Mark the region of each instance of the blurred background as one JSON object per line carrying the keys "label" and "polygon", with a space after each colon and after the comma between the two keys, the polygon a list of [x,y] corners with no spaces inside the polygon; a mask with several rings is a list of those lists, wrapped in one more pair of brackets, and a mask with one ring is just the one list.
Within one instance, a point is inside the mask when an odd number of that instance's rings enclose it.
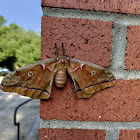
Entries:
{"label": "blurred background", "polygon": [[[40,36],[41,30],[41,17],[42,15],[41,0],[26,0],[22,1],[16,0],[10,1],[12,0],[7,0],[5,1],[1,1],[0,8],[0,83],[3,78],[3,76],[12,71],[20,67],[40,60],[40,48],[41,40]],[[0,90],[0,140],[17,140],[17,126],[15,126],[13,121],[14,119],[14,112],[17,106],[31,98],[21,96],[15,93],[7,93]],[[39,117],[39,107],[40,103],[39,100],[33,100],[20,107],[17,112],[17,122],[20,122],[20,139],[23,140],[27,139],[32,140],[38,139],[38,130],[40,118]]]}

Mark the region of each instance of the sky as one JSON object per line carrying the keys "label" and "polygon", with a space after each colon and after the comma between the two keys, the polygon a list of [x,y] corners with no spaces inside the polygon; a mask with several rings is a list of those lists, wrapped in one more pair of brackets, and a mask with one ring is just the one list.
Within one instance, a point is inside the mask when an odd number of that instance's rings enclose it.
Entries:
{"label": "sky", "polygon": [[3,16],[7,21],[7,25],[9,25],[11,23],[15,23],[21,27],[26,30],[32,30],[36,32],[41,32],[41,21],[42,11],[41,4],[41,0],[0,0],[0,16]]}

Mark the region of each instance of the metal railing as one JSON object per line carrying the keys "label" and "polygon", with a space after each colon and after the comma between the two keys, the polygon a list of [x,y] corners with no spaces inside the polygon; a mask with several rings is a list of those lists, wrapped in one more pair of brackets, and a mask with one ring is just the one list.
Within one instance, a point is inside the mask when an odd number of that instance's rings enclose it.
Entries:
{"label": "metal railing", "polygon": [[17,106],[14,113],[14,125],[17,126],[17,140],[20,140],[20,124],[21,123],[17,122],[17,112],[20,107],[32,100],[33,99],[30,99],[26,101]]}

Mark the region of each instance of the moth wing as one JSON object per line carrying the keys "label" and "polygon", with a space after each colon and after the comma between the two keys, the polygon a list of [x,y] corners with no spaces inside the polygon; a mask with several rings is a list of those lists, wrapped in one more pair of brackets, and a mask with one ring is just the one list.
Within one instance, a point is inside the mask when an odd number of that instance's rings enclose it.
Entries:
{"label": "moth wing", "polygon": [[2,90],[8,92],[16,92],[21,95],[30,97],[34,99],[47,99],[50,97],[53,80],[57,70],[57,61],[54,57],[53,59],[50,59],[38,62],[24,66],[20,68],[15,71],[11,72],[5,76],[3,80],[2,79],[1,88]]}
{"label": "moth wing", "polygon": [[67,68],[68,73],[71,77],[74,83],[75,88],[78,96],[78,98],[88,98],[93,94],[108,87],[111,87],[115,85],[115,81],[114,83],[115,78],[113,74],[113,73],[106,69],[100,66],[90,63],[76,60],[72,59],[70,59],[69,62],[69,64]]}

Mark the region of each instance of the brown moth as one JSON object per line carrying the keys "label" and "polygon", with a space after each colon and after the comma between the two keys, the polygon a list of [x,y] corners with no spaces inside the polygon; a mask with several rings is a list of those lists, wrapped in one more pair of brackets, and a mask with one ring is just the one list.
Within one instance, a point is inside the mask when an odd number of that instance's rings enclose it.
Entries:
{"label": "brown moth", "polygon": [[38,62],[24,66],[6,75],[2,81],[1,85],[1,89],[4,91],[9,92],[16,92],[21,95],[30,97],[34,99],[47,99],[50,97],[53,81],[58,88],[63,88],[67,80],[67,74],[69,74],[73,81],[78,98],[88,98],[93,94],[97,92],[106,88],[114,86],[115,82],[115,78],[113,74],[108,70],[100,66],[90,63],[77,60],[63,56],[60,56],[60,57],[48,59]]}

